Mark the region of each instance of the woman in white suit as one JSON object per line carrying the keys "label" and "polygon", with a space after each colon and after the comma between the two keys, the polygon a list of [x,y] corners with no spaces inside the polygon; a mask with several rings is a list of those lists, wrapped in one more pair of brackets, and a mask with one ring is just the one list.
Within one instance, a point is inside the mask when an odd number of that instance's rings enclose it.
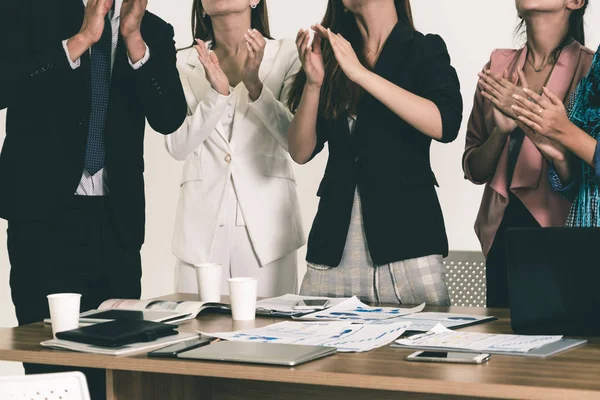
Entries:
{"label": "woman in white suit", "polygon": [[296,185],[287,146],[287,131],[292,115],[284,103],[291,81],[300,67],[293,41],[270,39],[265,0],[195,0],[193,13],[194,17],[193,29],[196,39],[194,47],[178,52],[178,66],[188,104],[188,116],[181,129],[166,138],[166,148],[175,159],[185,161],[173,243],[174,254],[178,258],[177,273],[178,289],[182,292],[197,292],[194,264],[213,262],[224,264],[222,292],[227,293],[227,279],[231,277],[250,276],[259,278],[259,296],[274,296],[297,291],[297,251],[305,242],[296,190]]}

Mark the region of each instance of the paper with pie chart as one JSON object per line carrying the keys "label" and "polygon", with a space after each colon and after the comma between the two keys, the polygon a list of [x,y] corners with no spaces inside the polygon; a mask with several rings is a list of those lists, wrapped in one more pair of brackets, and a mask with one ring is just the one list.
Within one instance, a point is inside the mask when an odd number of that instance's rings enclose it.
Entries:
{"label": "paper with pie chart", "polygon": [[413,347],[423,348],[438,349],[469,350],[477,352],[493,352],[524,353],[561,340],[563,336],[532,336],[501,334],[493,334],[473,332],[455,331],[449,330],[440,324],[427,333],[404,338],[396,341],[397,344]]}
{"label": "paper with pie chart", "polygon": [[360,301],[356,296],[325,310],[298,317],[293,318],[297,320],[310,321],[349,321],[355,323],[365,323],[390,319],[412,314],[423,311],[425,304],[410,308],[380,307],[369,306]]}
{"label": "paper with pie chart", "polygon": [[372,350],[389,344],[402,335],[410,325],[410,322],[400,322],[388,324],[357,324],[346,321],[318,321],[296,322],[286,321],[259,328],[230,332],[209,333],[201,332],[205,336],[213,337],[231,341],[258,342],[335,347],[341,352],[363,352]]}

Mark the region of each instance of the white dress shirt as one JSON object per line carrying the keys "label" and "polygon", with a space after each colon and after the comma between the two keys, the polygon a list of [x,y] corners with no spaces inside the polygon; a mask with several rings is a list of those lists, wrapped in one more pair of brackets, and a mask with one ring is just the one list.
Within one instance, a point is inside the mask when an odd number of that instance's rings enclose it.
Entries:
{"label": "white dress shirt", "polygon": [[349,116],[348,117],[349,131],[351,135],[355,132],[354,131],[356,123],[356,116],[353,116],[351,115]]}
{"label": "white dress shirt", "polygon": [[[105,196],[109,191],[107,184],[106,170],[103,168],[92,176],[85,170],[84,170],[79,184],[75,194],[86,196]],[[115,57],[119,35],[120,23],[120,12],[123,0],[116,0],[114,10],[109,11],[109,18],[111,22],[112,31],[111,72],[114,65]],[[146,44],[146,53],[142,59],[134,64],[129,58],[129,63],[134,70],[141,68],[150,59],[150,50]],[[73,61],[69,53],[67,45],[67,39],[63,43],[63,47],[70,64],[73,69],[79,68],[81,64],[81,59]],[[84,6],[87,6],[87,0],[83,0]]]}

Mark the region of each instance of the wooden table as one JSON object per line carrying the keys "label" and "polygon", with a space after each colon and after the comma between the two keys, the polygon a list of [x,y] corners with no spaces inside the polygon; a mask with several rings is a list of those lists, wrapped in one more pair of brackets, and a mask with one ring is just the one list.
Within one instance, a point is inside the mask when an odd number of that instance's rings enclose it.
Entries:
{"label": "wooden table", "polygon": [[[11,329],[0,329],[0,360],[84,367],[102,368],[107,370],[108,400],[197,399],[312,399],[343,400],[360,399],[403,399],[426,398],[444,399],[465,398],[544,399],[600,399],[600,338],[591,339],[589,344],[544,360],[493,355],[488,364],[476,365],[414,363],[403,360],[411,351],[386,347],[362,354],[338,354],[293,368],[275,367],[257,365],[154,359],[145,356],[117,357],[68,352],[42,348],[38,343],[51,337],[51,328],[40,323]],[[428,310],[498,316],[497,321],[467,328],[470,332],[511,333],[507,310],[453,307],[448,309],[432,308]],[[184,331],[201,330],[207,332],[225,331],[243,327],[233,323],[228,315],[207,313],[180,328]],[[281,319],[258,318],[253,325],[257,327],[281,321]],[[196,296],[174,295],[164,299],[192,299]]]}

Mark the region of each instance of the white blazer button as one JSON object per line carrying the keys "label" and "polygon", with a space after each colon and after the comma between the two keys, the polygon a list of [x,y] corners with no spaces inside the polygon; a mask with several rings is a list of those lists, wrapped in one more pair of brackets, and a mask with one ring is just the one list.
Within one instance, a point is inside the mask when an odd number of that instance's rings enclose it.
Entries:
{"label": "white blazer button", "polygon": [[231,161],[231,155],[227,154],[225,157],[225,162],[230,163]]}

